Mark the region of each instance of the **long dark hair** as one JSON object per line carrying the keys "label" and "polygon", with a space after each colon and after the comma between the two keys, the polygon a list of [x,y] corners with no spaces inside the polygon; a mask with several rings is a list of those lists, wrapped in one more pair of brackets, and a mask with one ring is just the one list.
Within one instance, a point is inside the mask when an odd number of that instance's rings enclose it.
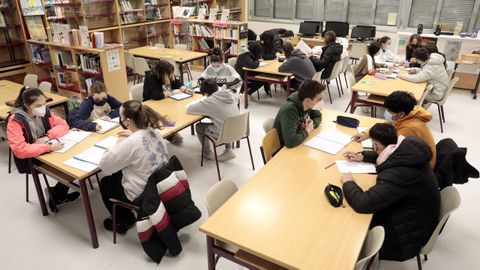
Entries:
{"label": "long dark hair", "polygon": [[265,49],[266,53],[270,53],[274,52],[274,44],[273,42],[274,38],[274,34],[268,31],[266,31],[260,35],[260,39]]}
{"label": "long dark hair", "polygon": [[248,47],[248,50],[254,55],[257,60],[261,58],[262,58],[263,48],[260,42],[256,41],[255,42],[251,42]]}
{"label": "long dark hair", "polygon": [[44,93],[40,89],[36,88],[30,88],[26,86],[24,86],[20,91],[15,101],[14,107],[17,108],[21,108],[25,110],[27,110],[27,106],[32,104],[41,96],[42,96],[46,97]]}
{"label": "long dark hair", "polygon": [[216,62],[216,63],[220,62],[221,64],[223,61],[223,53],[221,49],[222,48],[216,47],[212,49],[212,55],[210,57],[210,63]]}
{"label": "long dark hair", "polygon": [[381,47],[380,43],[376,42],[371,42],[373,43],[370,43],[367,50],[369,55],[372,57],[373,61],[373,64],[375,68],[375,54],[379,52],[381,48]]}
{"label": "long dark hair", "polygon": [[149,127],[157,129],[161,129],[163,128],[162,124],[166,122],[166,116],[162,116],[146,105],[144,105],[140,102],[136,100],[130,100],[123,103],[124,112],[124,116],[132,120],[137,128],[141,129],[145,129]]}
{"label": "long dark hair", "polygon": [[163,83],[165,83],[164,80],[165,75],[172,75],[174,72],[174,66],[167,61],[165,60],[157,60],[154,65],[151,69],[152,74],[159,80]]}
{"label": "long dark hair", "polygon": [[409,39],[407,45],[407,47],[411,47],[412,45],[413,40],[417,40],[418,42],[418,47],[423,46],[422,41],[422,39],[420,35],[418,34],[412,34]]}

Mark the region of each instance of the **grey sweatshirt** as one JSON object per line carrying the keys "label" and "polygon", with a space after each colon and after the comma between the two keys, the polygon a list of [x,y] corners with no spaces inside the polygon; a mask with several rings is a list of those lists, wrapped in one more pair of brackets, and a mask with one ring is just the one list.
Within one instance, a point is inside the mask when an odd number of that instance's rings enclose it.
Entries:
{"label": "grey sweatshirt", "polygon": [[311,79],[316,71],[314,66],[310,59],[299,49],[295,49],[290,56],[279,68],[279,72],[289,72],[293,73],[296,79],[301,82],[307,79]]}
{"label": "grey sweatshirt", "polygon": [[237,100],[234,95],[231,91],[220,90],[205,98],[193,103],[189,104],[187,108],[187,113],[195,115],[202,115],[207,117],[211,119],[215,128],[217,134],[219,133],[224,120],[229,117],[231,117],[240,114],[237,105]]}

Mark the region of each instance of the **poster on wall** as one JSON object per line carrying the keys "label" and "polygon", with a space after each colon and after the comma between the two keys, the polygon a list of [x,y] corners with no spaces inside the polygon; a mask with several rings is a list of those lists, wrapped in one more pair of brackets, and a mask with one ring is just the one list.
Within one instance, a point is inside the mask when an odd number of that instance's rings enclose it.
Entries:
{"label": "poster on wall", "polygon": [[400,55],[406,55],[406,48],[407,40],[405,39],[399,39],[398,42],[397,54]]}
{"label": "poster on wall", "polygon": [[109,50],[107,51],[107,55],[108,71],[110,72],[118,70],[120,70],[120,61],[119,50],[117,49],[112,49],[114,50]]}
{"label": "poster on wall", "polygon": [[447,61],[454,61],[458,60],[460,54],[460,50],[462,45],[462,42],[460,41],[455,41],[449,40],[451,41],[447,41],[445,46],[444,53]]}

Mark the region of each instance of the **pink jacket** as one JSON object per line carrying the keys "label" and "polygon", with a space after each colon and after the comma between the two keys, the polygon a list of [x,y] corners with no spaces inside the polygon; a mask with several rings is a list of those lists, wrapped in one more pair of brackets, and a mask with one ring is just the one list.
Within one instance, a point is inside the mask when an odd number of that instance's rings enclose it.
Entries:
{"label": "pink jacket", "polygon": [[[23,123],[20,122],[14,119],[14,114],[9,119],[7,129],[7,133],[8,143],[13,153],[17,158],[22,159],[36,157],[45,153],[50,152],[50,145],[46,144],[32,144],[26,141],[23,132]],[[49,122],[51,126],[51,129],[47,131],[47,136],[51,139],[59,138],[64,135],[69,131],[69,127],[66,121],[52,113],[50,115]]]}

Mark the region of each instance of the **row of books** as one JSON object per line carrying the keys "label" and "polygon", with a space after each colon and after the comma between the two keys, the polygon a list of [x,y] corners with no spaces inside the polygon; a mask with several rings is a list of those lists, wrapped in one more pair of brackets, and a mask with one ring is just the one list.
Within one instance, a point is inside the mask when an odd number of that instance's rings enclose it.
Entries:
{"label": "row of books", "polygon": [[77,54],[77,61],[80,65],[81,70],[84,71],[94,73],[101,73],[100,60],[100,55],[91,53],[83,53],[81,54]]}
{"label": "row of books", "polygon": [[122,24],[129,23],[133,23],[137,22],[137,16],[135,14],[131,13],[127,13],[125,14],[120,14],[121,16],[121,20]]}
{"label": "row of books", "polygon": [[81,12],[79,7],[61,6],[46,6],[45,9],[46,14],[47,18],[51,19],[52,18],[60,18],[74,16],[80,16]]}
{"label": "row of books", "polygon": [[179,25],[172,25],[174,26],[173,29],[174,35],[186,35],[191,34],[189,25],[185,23],[183,23]]}
{"label": "row of books", "polygon": [[58,85],[63,86],[71,86],[73,83],[72,74],[68,72],[58,72],[57,75],[57,81]]}
{"label": "row of books", "polygon": [[49,50],[47,46],[36,44],[29,44],[32,57],[32,61],[35,63],[49,63],[51,62]]}
{"label": "row of books", "polygon": [[45,0],[45,5],[63,4],[73,4],[76,2],[73,0]]}
{"label": "row of books", "polygon": [[214,35],[212,27],[210,27],[203,25],[196,24],[192,24],[191,26],[190,24],[190,34],[194,35],[195,36],[210,37],[214,37]]}
{"label": "row of books", "polygon": [[240,48],[238,44],[237,43],[229,42],[223,42],[221,48],[222,46],[222,51],[226,54],[238,55],[240,52]]}
{"label": "row of books", "polygon": [[54,51],[54,55],[53,64],[60,67],[63,67],[71,69],[75,69],[76,67],[74,63],[73,64],[73,59],[71,53],[67,51],[57,50],[59,51]]}
{"label": "row of books", "polygon": [[80,84],[81,90],[83,93],[88,94],[90,89],[91,85],[100,80],[96,78],[90,78],[80,77]]}
{"label": "row of books", "polygon": [[167,13],[166,15],[167,9],[167,7],[160,7],[146,6],[145,12],[146,14],[145,15],[147,20],[167,19],[170,19],[167,17],[169,17]]}
{"label": "row of books", "polygon": [[201,38],[199,39],[198,40],[198,44],[201,50],[206,51],[207,51],[213,48],[213,45],[211,41],[210,44],[205,40],[206,39]]}
{"label": "row of books", "polygon": [[225,38],[237,39],[238,37],[238,29],[234,28],[215,28],[215,37],[220,39]]}
{"label": "row of books", "polygon": [[133,9],[133,8],[129,0],[120,0],[119,2],[121,11],[123,12],[128,11],[132,11]]}

